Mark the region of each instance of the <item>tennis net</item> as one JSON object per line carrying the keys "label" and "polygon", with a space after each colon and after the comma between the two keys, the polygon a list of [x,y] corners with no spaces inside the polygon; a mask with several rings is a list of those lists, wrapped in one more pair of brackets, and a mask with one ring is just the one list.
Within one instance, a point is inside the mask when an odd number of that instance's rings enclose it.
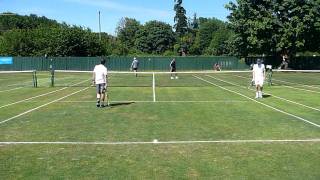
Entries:
{"label": "tennis net", "polygon": [[[137,75],[133,72],[114,72],[110,71],[108,74],[108,81],[109,87],[149,87],[153,86],[160,87],[198,87],[211,86],[207,82],[199,80],[199,77],[213,80],[212,77],[216,78],[216,80],[223,80],[245,86],[252,83],[252,71],[205,71],[183,72],[172,73],[170,72],[138,72]],[[276,86],[306,86],[318,88],[320,84],[320,71],[314,70],[316,71],[280,70],[275,70],[266,72],[266,76],[265,85]],[[86,86],[91,85],[92,73],[91,71],[70,71],[56,70],[54,73],[53,82],[55,86],[74,86],[77,82],[84,81],[84,83],[75,85],[78,86]],[[229,83],[225,83],[221,85],[226,85]]]}
{"label": "tennis net", "polygon": [[37,87],[38,83],[37,76],[37,72],[35,71],[0,71],[0,79],[1,89],[11,89],[21,87]]}
{"label": "tennis net", "polygon": [[[108,87],[150,87],[154,86],[161,87],[198,87],[209,86],[211,85],[203,81],[199,81],[197,77],[207,75],[212,75],[217,74],[217,72],[209,71],[187,72],[179,72],[175,73],[163,72],[140,72],[136,73],[132,72],[114,72],[110,71],[108,74]],[[56,70],[54,73],[54,86],[71,86],[75,83],[84,80],[88,80],[87,83],[83,83],[76,86],[86,86],[91,84],[92,76],[92,71],[70,71]],[[248,77],[251,72],[249,71],[241,71],[237,72],[229,72],[233,74],[234,73]],[[224,72],[220,74],[225,74],[228,72]]]}

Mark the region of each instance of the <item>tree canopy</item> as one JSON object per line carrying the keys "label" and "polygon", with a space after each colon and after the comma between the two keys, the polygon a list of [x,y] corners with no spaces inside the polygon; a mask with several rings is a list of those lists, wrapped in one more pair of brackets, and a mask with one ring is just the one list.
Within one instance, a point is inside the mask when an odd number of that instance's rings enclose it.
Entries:
{"label": "tree canopy", "polygon": [[98,34],[93,32],[89,29],[78,26],[73,26],[43,17],[39,17],[35,15],[23,16],[12,14],[5,16],[0,16],[0,55],[23,56],[42,56],[45,54],[52,56],[91,56],[114,55],[137,55],[141,54],[166,55],[181,55],[183,50],[186,55],[200,55],[204,54],[213,55],[229,54],[228,46],[226,46],[230,33],[226,23],[214,18],[198,18],[196,14],[187,22],[185,15],[185,11],[182,5],[182,1],[176,1],[175,9],[176,8],[183,12],[182,24],[187,31],[183,32],[174,32],[174,28],[169,24],[158,21],[150,21],[142,24],[134,18],[125,17],[120,20],[116,29],[116,36],[112,36],[102,32],[101,42],[99,39]]}
{"label": "tree canopy", "polygon": [[46,54],[53,56],[76,56],[133,55],[207,55],[236,55],[240,56],[257,55],[278,55],[282,54],[290,56],[297,53],[312,52],[320,52],[320,6],[320,0],[238,0],[225,5],[230,12],[227,23],[215,18],[198,17],[196,13],[191,17],[186,17],[186,10],[183,6],[183,0],[172,0],[175,13],[173,26],[164,22],[151,20],[142,24],[134,18],[124,17],[118,23],[115,37],[103,32],[101,41],[96,33],[85,27],[71,25],[35,15],[23,16],[8,12],[0,17],[0,55],[23,56],[42,56]]}
{"label": "tree canopy", "polygon": [[290,0],[237,0],[237,3],[230,2],[226,7],[232,12],[228,18],[235,33],[235,37],[234,42],[235,52],[245,56],[249,54],[279,54],[294,55],[296,52],[310,50],[319,51],[319,42],[318,38],[320,34],[319,28],[320,22],[320,0],[298,0],[294,1]]}
{"label": "tree canopy", "polygon": [[135,42],[136,48],[142,52],[152,54],[162,54],[166,51],[171,50],[173,50],[173,46],[175,41],[175,36],[171,26],[168,24],[162,22],[156,21],[150,21],[145,24],[137,33],[136,41]]}
{"label": "tree canopy", "polygon": [[123,43],[125,49],[126,48],[128,50],[134,47],[137,33],[142,26],[136,19],[125,17],[126,18],[122,18],[119,23],[116,32],[117,30],[117,37],[119,41]]}

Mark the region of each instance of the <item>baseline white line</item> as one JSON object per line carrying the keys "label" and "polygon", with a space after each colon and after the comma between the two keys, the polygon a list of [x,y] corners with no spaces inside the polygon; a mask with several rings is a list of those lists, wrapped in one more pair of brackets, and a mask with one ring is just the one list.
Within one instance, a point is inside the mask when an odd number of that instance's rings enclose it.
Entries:
{"label": "baseline white line", "polygon": [[197,76],[193,76],[195,77],[196,77],[196,78],[208,83],[225,90],[239,95],[245,98],[253,101],[264,106],[274,110],[278,112],[282,113],[295,118],[302,121],[317,127],[320,128],[320,125],[310,121],[303,118],[290,113],[284,111],[276,108],[267,104],[261,102],[247,96],[235,91],[225,88],[210,81],[208,81],[204,79]]}
{"label": "baseline white line", "polygon": [[85,80],[68,87],[66,87],[52,91],[51,91],[47,93],[42,94],[35,96],[22,100],[12,103],[6,105],[0,106],[0,109],[10,106],[24,102],[30,100],[45,96],[50,94],[64,90],[73,86],[75,86],[79,84],[86,82],[84,81],[88,81],[89,80]]}
{"label": "baseline white line", "polygon": [[[318,93],[319,95],[320,92],[311,90],[305,89],[294,87],[289,86],[285,85],[282,85],[285,87],[298,90],[310,92],[314,93]],[[251,79],[249,78],[237,75],[233,75],[233,76],[245,79]]]}
{"label": "baseline white line", "polygon": [[311,73],[319,73],[320,71],[320,70],[282,70],[274,69],[273,72],[296,72]]}
{"label": "baseline white line", "polygon": [[[274,95],[270,93],[265,92],[266,95],[269,95],[276,98],[284,101],[289,102],[293,104],[294,104],[308,108],[313,110],[318,111],[320,112],[320,109],[315,108],[307,105],[303,104],[290,100]],[[219,78],[214,77],[209,75],[206,76],[217,80],[223,82],[239,87],[246,89],[248,88],[245,87],[240,85],[227,81],[223,80]],[[255,91],[256,90],[250,89],[251,91]]]}
{"label": "baseline white line", "polygon": [[263,144],[278,143],[319,143],[320,139],[277,139],[273,139],[269,140],[217,140],[189,141],[165,141],[137,142],[0,142],[0,145],[139,145],[158,144],[238,144],[259,143]]}
{"label": "baseline white line", "polygon": [[24,88],[22,87],[16,87],[18,88],[9,89],[0,91],[0,93],[5,92],[6,92],[19,89]]}
{"label": "baseline white line", "polygon": [[[21,76],[23,73],[33,73],[33,71],[31,70],[27,70],[25,71],[0,71],[0,74],[11,74],[11,76],[13,72],[13,74],[16,73],[20,73]],[[26,74],[24,75],[28,75],[30,74]]]}
{"label": "baseline white line", "polygon": [[64,99],[78,93],[86,90],[90,88],[91,87],[86,87],[86,88],[79,90],[68,95],[62,97],[53,101],[47,103],[39,106],[37,107],[24,112],[12,117],[2,121],[0,121],[0,124],[2,124],[14,119],[15,119],[29,113],[39,109],[43,107],[47,106],[56,102]]}
{"label": "baseline white line", "polygon": [[[249,102],[251,101],[235,100],[229,100],[231,101],[225,100],[218,100],[214,101],[156,101],[156,103],[244,103]],[[110,103],[154,103],[154,101],[110,101]],[[55,103],[96,103],[96,101],[59,101]],[[44,101],[25,101],[28,102],[38,103],[41,102],[46,102]]]}

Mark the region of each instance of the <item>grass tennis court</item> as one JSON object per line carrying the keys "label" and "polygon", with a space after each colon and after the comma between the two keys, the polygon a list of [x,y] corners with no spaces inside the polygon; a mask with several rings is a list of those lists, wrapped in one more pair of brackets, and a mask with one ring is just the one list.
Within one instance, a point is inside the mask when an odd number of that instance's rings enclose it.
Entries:
{"label": "grass tennis court", "polygon": [[250,73],[243,72],[225,73],[193,73],[179,74],[179,79],[171,80],[169,74],[139,74],[138,79],[132,74],[111,74],[109,91],[111,108],[95,108],[95,87],[90,87],[91,74],[87,73],[56,72],[55,77],[55,87],[50,87],[50,76],[48,72],[37,72],[38,88],[32,88],[32,73],[0,74],[0,179],[47,179],[52,176],[58,179],[137,179],[320,179],[320,72],[275,72],[272,80],[273,86],[265,85],[265,99],[255,101],[253,88],[249,87]]}

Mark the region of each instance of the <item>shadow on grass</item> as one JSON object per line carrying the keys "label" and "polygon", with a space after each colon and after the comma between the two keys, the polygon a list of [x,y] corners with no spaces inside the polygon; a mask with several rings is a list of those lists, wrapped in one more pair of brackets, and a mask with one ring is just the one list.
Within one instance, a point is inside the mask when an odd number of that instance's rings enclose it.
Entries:
{"label": "shadow on grass", "polygon": [[268,94],[266,95],[267,94],[263,95],[263,98],[268,98],[272,96]]}
{"label": "shadow on grass", "polygon": [[110,104],[110,107],[125,106],[130,105],[136,103],[134,102],[124,102],[120,103],[114,103]]}

